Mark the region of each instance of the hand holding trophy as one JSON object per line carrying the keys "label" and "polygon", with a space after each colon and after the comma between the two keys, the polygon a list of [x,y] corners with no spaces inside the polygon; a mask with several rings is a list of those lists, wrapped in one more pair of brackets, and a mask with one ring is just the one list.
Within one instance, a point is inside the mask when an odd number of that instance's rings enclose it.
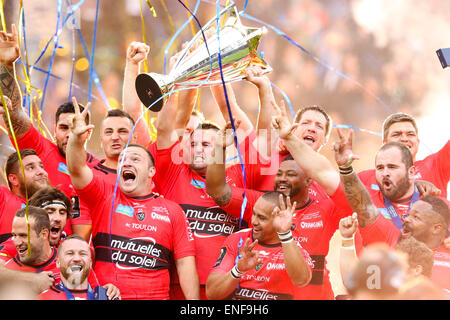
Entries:
{"label": "hand holding trophy", "polygon": [[[216,22],[216,17],[210,20],[177,55],[178,59],[168,75],[153,73],[142,73],[137,76],[135,84],[137,93],[142,103],[152,111],[159,112],[163,106],[167,97],[161,98],[175,87],[194,88],[192,87],[217,85],[222,83],[219,60],[219,49],[221,60],[222,70],[225,82],[239,81],[245,77],[245,71],[248,67],[257,65],[266,73],[272,70],[256,52],[262,34],[266,32],[266,27],[254,28],[242,26],[235,4],[231,4],[220,12],[220,18],[227,18],[220,29],[218,38],[216,32],[212,33],[212,27]],[[203,38],[202,30],[206,37],[206,43],[199,38]]]}

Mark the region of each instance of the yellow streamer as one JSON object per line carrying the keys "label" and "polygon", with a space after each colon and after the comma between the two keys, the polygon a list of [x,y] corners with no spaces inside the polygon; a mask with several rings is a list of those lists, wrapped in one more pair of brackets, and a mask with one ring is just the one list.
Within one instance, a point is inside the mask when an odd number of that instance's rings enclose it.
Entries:
{"label": "yellow streamer", "polygon": [[[0,92],[1,100],[3,104],[7,120],[8,125],[14,145],[18,155],[18,158],[23,178],[23,182],[26,186],[26,178],[23,163],[15,134],[10,117],[8,108],[4,97],[3,92],[0,85]],[[26,187],[25,189],[25,205],[26,203],[25,212],[25,221],[27,225],[28,247],[27,254],[29,258],[31,255],[31,249],[30,230],[30,226],[28,216],[29,211],[28,200],[28,192]]]}
{"label": "yellow streamer", "polygon": [[0,0],[0,7],[1,5],[0,14],[1,22],[3,31],[7,32],[6,31],[5,17],[3,8],[4,6],[3,0]]}

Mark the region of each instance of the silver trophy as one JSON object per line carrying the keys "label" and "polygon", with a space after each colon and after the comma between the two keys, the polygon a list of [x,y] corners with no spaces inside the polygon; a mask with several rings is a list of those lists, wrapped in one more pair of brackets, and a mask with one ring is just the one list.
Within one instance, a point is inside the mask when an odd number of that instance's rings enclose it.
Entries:
{"label": "silver trophy", "polygon": [[[168,75],[153,73],[142,73],[137,76],[135,83],[137,93],[142,103],[152,111],[159,112],[167,99],[167,95],[175,86],[181,88],[190,88],[222,84],[219,61],[219,37],[220,39],[220,52],[223,76],[225,82],[241,81],[245,76],[244,72],[246,68],[257,65],[261,67],[263,74],[272,71],[271,67],[262,59],[256,51],[262,34],[266,32],[266,27],[256,28],[246,27],[242,25],[234,3],[220,11],[219,21],[224,21],[220,29],[218,38],[216,33],[192,51],[193,44],[203,35],[201,29],[180,53],[178,59]],[[216,18],[212,18],[202,29],[204,32],[216,22]]]}

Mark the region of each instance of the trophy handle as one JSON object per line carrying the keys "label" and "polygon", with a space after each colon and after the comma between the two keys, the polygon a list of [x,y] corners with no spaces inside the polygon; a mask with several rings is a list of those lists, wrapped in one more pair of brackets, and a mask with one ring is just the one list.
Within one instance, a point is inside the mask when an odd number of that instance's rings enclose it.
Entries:
{"label": "trophy handle", "polygon": [[[181,62],[189,50],[193,45],[197,39],[203,35],[202,30],[203,32],[206,30],[213,24],[216,22],[216,18],[213,18],[204,25],[201,30],[199,30],[189,42],[184,50],[183,49],[181,54],[180,52],[180,56],[179,58],[172,69],[173,70],[177,69],[178,66]],[[219,14],[219,17],[222,17],[226,12],[231,11],[230,15],[231,17],[235,17],[240,24],[239,16],[237,12],[235,3],[233,3],[223,9]]]}

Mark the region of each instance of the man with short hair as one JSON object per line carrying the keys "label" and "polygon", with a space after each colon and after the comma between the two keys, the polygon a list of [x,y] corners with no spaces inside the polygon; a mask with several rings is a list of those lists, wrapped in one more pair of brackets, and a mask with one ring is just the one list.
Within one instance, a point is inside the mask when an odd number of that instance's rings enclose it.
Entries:
{"label": "man with short hair", "polygon": [[127,113],[119,109],[113,109],[108,111],[106,116],[103,120],[101,126],[101,133],[100,135],[101,145],[105,155],[105,159],[100,160],[99,162],[92,167],[94,174],[97,174],[115,186],[117,179],[117,175],[118,159],[120,154],[130,140],[130,144],[136,142],[137,136],[135,131],[130,139],[130,137],[135,123],[132,117]]}
{"label": "man with short hair", "polygon": [[[273,190],[283,193],[297,203],[294,213],[293,222],[293,235],[295,240],[299,241],[308,252],[314,262],[312,279],[310,283],[296,291],[295,299],[304,300],[331,300],[335,298],[330,281],[326,259],[329,249],[330,240],[337,229],[340,218],[348,214],[338,209],[330,199],[314,197],[309,191],[312,181],[301,169],[289,154],[282,161],[275,176]],[[206,187],[209,196],[227,213],[246,222],[250,223],[253,206],[262,193],[258,191],[234,187],[227,183],[225,172],[225,148],[233,143],[232,135],[222,129],[216,139],[215,154],[213,161],[209,164],[206,177]],[[246,206],[242,214],[242,207],[245,194]]]}
{"label": "man with short hair", "polygon": [[[435,252],[432,278],[435,283],[449,291],[450,284],[447,280],[450,273],[450,249],[445,247],[444,242],[450,222],[450,210],[445,200],[431,196],[418,197],[411,181],[414,173],[411,154],[404,144],[395,142],[386,143],[376,156],[376,170],[377,180],[380,186],[379,197],[371,196],[373,190],[365,188],[349,163],[348,159],[358,158],[352,154],[352,137],[351,133],[346,137],[339,132],[340,140],[334,144],[335,158],[339,168],[342,185],[332,197],[342,199],[342,194],[344,194],[352,211],[357,213],[359,228],[362,238],[366,244],[377,242],[386,242],[394,246],[401,235],[412,236],[418,240],[423,242]],[[380,206],[385,206],[385,212],[381,211]]]}
{"label": "man with short hair", "polygon": [[137,144],[130,144],[120,155],[118,161],[123,164],[119,171],[119,188],[115,192],[115,186],[105,181],[93,173],[91,168],[82,160],[85,153],[84,145],[86,137],[85,133],[94,127],[83,122],[86,110],[81,114],[75,100],[75,114],[72,127],[72,133],[69,138],[67,148],[68,169],[71,175],[72,182],[81,198],[90,206],[92,215],[92,231],[93,243],[96,255],[96,263],[94,269],[100,281],[115,283],[120,290],[123,299],[168,299],[170,278],[169,272],[174,258],[183,291],[188,299],[199,299],[198,277],[195,265],[194,253],[195,249],[191,232],[181,208],[175,203],[152,193],[152,178],[155,173],[154,159],[146,148]]}
{"label": "man with short hair", "polygon": [[49,242],[50,222],[47,212],[43,209],[38,207],[28,206],[28,207],[18,210],[13,221],[12,232],[14,244],[18,252],[18,254],[5,263],[5,267],[16,270],[31,272],[51,271],[56,281],[59,281],[59,271],[55,263],[57,252],[56,248],[52,247]]}
{"label": "man with short hair", "polygon": [[252,222],[253,228],[241,230],[228,237],[224,242],[217,261],[208,277],[206,285],[206,292],[208,299],[282,300],[294,299],[297,288],[308,284],[311,279],[312,262],[307,251],[303,249],[299,242],[294,240],[291,230],[293,213],[297,204],[291,204],[289,198],[278,192],[274,191],[263,194],[256,202],[253,208]]}
{"label": "man with short hair", "polygon": [[[5,167],[5,171],[9,189],[0,185],[0,249],[11,235],[12,221],[17,210],[26,205],[27,198],[32,196],[36,191],[43,187],[49,186],[48,176],[43,167],[43,163],[34,150],[30,149],[24,149],[20,151],[20,156],[22,160],[23,170],[22,172],[19,159],[19,154],[15,151],[8,156]],[[0,261],[10,259],[0,253]],[[23,172],[26,173],[24,178]]]}
{"label": "man with short hair", "polygon": [[[414,163],[416,169],[415,178],[419,180],[424,180],[433,183],[437,188],[441,190],[441,196],[447,199],[447,189],[450,178],[450,163],[448,160],[450,156],[450,140],[439,151],[428,156],[421,160],[416,160],[416,156],[419,148],[420,141],[418,135],[418,128],[415,119],[408,114],[399,112],[391,115],[386,118],[383,123],[383,144],[391,142],[399,142],[405,144],[411,152]],[[376,188],[375,176],[373,170],[365,170],[357,174],[366,187],[371,188]]]}
{"label": "man with short hair", "polygon": [[88,244],[82,237],[75,235],[70,235],[62,241],[58,249],[58,255],[56,263],[61,272],[61,281],[42,293],[38,297],[39,300],[120,300],[120,291],[114,286],[110,285],[103,287],[99,286],[92,288],[88,281],[88,276],[92,267],[92,260],[90,248]]}
{"label": "man with short hair", "polygon": [[[44,209],[47,213],[50,220],[49,241],[51,246],[57,248],[60,242],[66,235],[65,228],[70,217],[71,203],[68,197],[63,192],[56,188],[44,187],[35,193],[29,200],[28,205]],[[5,261],[7,261],[18,253],[15,246],[12,238],[11,238],[4,242],[3,242],[0,248],[0,258]]]}

